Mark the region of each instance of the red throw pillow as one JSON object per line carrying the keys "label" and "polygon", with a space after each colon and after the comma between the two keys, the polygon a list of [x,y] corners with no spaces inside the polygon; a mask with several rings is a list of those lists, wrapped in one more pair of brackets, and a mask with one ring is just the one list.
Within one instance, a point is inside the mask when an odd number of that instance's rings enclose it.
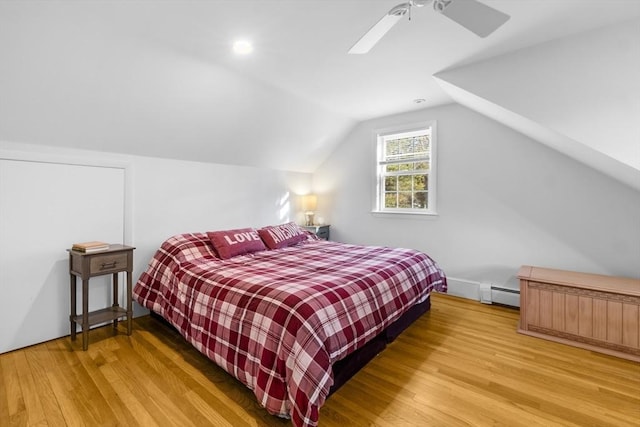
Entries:
{"label": "red throw pillow", "polygon": [[257,231],[252,228],[239,229],[209,232],[206,233],[221,259],[228,259],[235,256],[265,250],[266,248]]}
{"label": "red throw pillow", "polygon": [[294,245],[302,241],[307,239],[307,235],[303,229],[293,222],[282,224],[283,225],[265,227],[259,230],[258,233],[266,245],[271,249],[276,249]]}

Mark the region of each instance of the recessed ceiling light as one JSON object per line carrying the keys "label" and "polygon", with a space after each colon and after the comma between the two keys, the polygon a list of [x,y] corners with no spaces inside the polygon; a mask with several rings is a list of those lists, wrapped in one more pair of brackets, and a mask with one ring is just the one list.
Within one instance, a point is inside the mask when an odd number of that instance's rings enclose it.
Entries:
{"label": "recessed ceiling light", "polygon": [[246,40],[237,40],[233,45],[233,51],[237,54],[241,55],[245,55],[250,54],[253,50],[253,46],[251,42]]}

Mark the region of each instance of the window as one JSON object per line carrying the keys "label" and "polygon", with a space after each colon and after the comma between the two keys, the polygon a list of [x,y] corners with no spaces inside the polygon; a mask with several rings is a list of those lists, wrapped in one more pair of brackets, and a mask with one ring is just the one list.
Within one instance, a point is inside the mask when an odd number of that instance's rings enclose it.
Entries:
{"label": "window", "polygon": [[392,213],[435,214],[435,122],[422,124],[418,127],[391,130],[377,133],[377,201],[375,210],[379,212]]}

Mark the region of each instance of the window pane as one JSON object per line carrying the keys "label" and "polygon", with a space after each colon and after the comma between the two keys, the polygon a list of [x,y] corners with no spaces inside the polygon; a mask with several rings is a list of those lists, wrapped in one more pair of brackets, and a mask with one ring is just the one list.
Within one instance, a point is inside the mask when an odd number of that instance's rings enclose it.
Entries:
{"label": "window pane", "polygon": [[396,191],[397,189],[397,177],[393,176],[387,176],[389,177],[385,177],[385,191]]}
{"label": "window pane", "polygon": [[396,208],[397,206],[397,193],[393,192],[391,193],[385,193],[385,208]]}
{"label": "window pane", "polygon": [[398,208],[412,208],[412,193],[410,192],[402,192],[398,193]]}
{"label": "window pane", "polygon": [[422,190],[426,190],[427,188],[426,183],[427,185],[427,175],[413,175],[413,188],[415,191]]}
{"label": "window pane", "polygon": [[427,153],[428,149],[428,139],[425,134],[423,136],[404,138],[397,140],[399,152],[404,154],[408,156],[414,155],[418,155],[421,153]]}
{"label": "window pane", "polygon": [[391,140],[386,142],[385,157],[394,156],[399,154],[399,140]]}
{"label": "window pane", "polygon": [[411,191],[412,189],[412,175],[402,175],[397,177],[398,179],[398,189],[401,191]]}
{"label": "window pane", "polygon": [[417,157],[423,157],[429,155],[430,143],[430,137],[429,133],[424,135],[394,139],[386,139],[385,148],[385,159],[390,160],[409,159]]}
{"label": "window pane", "polygon": [[398,170],[403,171],[408,171],[413,170],[413,163],[402,163],[397,165],[398,166]]}
{"label": "window pane", "polygon": [[427,193],[426,191],[424,191],[419,192],[415,192],[414,194],[414,198],[413,207],[416,208],[426,209],[428,206],[427,207],[428,202]]}
{"label": "window pane", "polygon": [[415,170],[428,170],[429,168],[429,163],[427,162],[416,162],[415,165]]}
{"label": "window pane", "polygon": [[399,171],[399,165],[397,164],[391,164],[385,166],[387,172],[395,172]]}
{"label": "window pane", "polygon": [[419,152],[424,153],[428,153],[430,149],[430,135],[423,135],[417,138],[416,139],[416,151]]}

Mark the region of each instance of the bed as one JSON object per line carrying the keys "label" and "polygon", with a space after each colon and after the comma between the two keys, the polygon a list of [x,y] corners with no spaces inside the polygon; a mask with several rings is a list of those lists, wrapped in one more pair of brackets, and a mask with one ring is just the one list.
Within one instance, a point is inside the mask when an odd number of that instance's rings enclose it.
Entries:
{"label": "bed", "polygon": [[299,229],[304,237],[289,246],[260,250],[222,258],[214,246],[211,233],[190,233],[173,236],[163,243],[134,287],[134,298],[138,303],[159,315],[175,328],[198,350],[252,390],[260,404],[271,414],[291,418],[294,426],[317,426],[319,410],[326,398],[404,329],[430,307],[430,291],[446,292],[446,276],[433,260],[424,253],[408,249],[360,246],[320,240],[310,233]]}

